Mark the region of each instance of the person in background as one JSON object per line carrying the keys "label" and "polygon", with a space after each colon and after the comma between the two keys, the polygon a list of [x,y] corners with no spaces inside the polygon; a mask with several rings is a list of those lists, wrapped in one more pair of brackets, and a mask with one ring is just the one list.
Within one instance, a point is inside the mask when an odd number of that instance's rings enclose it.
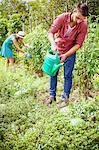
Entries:
{"label": "person in background", "polygon": [[[86,4],[77,4],[76,8],[71,14],[71,12],[60,14],[62,15],[57,16],[52,25],[49,31],[48,36],[49,40],[51,44],[51,48],[54,53],[57,51],[55,50],[57,50],[61,60],[60,59],[60,63],[64,62],[64,90],[61,99],[58,103],[59,108],[66,106],[69,101],[70,92],[72,85],[72,74],[76,58],[76,51],[81,48],[86,36],[88,29],[87,19],[88,13],[88,8]],[[52,101],[56,101],[56,97],[57,81],[58,71],[55,76],[50,77],[50,96],[43,102],[48,105],[52,103]],[[55,39],[56,34],[57,34],[57,38]]]}
{"label": "person in background", "polygon": [[25,44],[23,40],[25,35],[24,36],[24,32],[22,31],[20,31],[16,34],[11,34],[3,43],[1,50],[1,57],[2,55],[5,59],[6,57],[6,62],[5,63],[6,67],[10,66],[8,65],[13,66],[14,62],[14,57],[13,48],[13,44],[17,49],[18,51],[24,53],[24,50],[23,49],[19,47],[19,43],[28,48],[29,48],[29,45]]}

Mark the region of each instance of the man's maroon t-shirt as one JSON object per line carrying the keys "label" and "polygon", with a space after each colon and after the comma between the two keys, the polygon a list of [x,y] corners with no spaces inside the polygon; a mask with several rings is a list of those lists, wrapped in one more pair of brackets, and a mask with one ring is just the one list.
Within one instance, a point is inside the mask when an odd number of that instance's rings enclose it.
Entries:
{"label": "man's maroon t-shirt", "polygon": [[71,19],[71,13],[65,13],[63,14],[62,14],[58,16],[57,17],[54,21],[49,31],[49,33],[53,33],[53,34],[57,33],[57,49],[59,53],[59,55],[63,54],[70,50],[75,44],[79,44],[80,46],[81,47],[84,41],[85,37],[87,33],[88,28],[87,21],[82,22],[76,25],[77,26],[73,29],[68,37],[67,38],[66,33],[68,29],[68,25]]}

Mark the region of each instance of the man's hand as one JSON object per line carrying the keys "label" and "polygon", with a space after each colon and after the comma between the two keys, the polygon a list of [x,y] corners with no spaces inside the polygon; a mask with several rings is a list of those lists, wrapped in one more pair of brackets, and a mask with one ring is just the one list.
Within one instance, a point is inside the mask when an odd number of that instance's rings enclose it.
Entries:
{"label": "man's hand", "polygon": [[57,48],[56,44],[51,44],[51,49],[53,52],[54,54],[56,52]]}
{"label": "man's hand", "polygon": [[60,59],[61,57],[60,63],[63,63],[66,58],[66,54],[62,54],[61,56],[60,54]]}
{"label": "man's hand", "polygon": [[80,47],[80,46],[81,45],[77,44],[73,46],[69,51],[64,54],[60,55],[61,61],[60,59],[60,64],[62,61],[63,63],[65,59],[75,53]]}

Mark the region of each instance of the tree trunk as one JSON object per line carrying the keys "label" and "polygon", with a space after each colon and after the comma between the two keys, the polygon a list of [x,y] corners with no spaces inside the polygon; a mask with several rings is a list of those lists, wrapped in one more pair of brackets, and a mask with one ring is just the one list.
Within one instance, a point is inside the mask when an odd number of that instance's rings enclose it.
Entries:
{"label": "tree trunk", "polygon": [[29,22],[30,34],[32,31],[32,18],[30,14],[29,18]]}

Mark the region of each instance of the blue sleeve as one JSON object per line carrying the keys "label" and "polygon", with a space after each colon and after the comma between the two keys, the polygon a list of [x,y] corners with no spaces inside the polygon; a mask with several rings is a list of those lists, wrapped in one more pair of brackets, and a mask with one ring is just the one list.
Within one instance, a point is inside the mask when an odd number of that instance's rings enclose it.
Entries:
{"label": "blue sleeve", "polygon": [[14,35],[13,36],[12,34],[10,39],[12,40],[16,39]]}

